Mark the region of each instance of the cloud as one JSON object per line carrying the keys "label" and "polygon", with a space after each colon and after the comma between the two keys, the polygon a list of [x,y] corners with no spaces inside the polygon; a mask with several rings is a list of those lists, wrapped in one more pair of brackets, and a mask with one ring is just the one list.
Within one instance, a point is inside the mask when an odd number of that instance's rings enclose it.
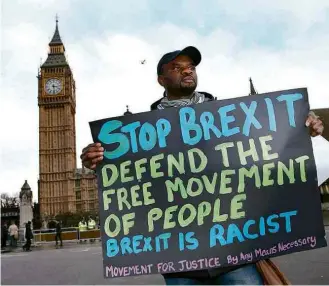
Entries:
{"label": "cloud", "polygon": [[[248,79],[251,75],[259,93],[308,86],[311,108],[329,107],[329,98],[326,84],[329,74],[327,63],[329,42],[328,5],[326,1],[305,1],[305,6],[296,1],[281,1],[271,2],[211,1],[206,5],[201,1],[169,1],[155,4],[151,1],[113,2],[96,1],[92,4],[88,1],[62,1],[63,6],[56,1],[29,0],[25,1],[6,1],[4,7],[2,55],[3,53],[0,116],[4,136],[0,137],[1,157],[1,192],[16,193],[27,178],[36,196],[38,171],[38,136],[37,71],[41,56],[45,61],[48,49],[47,45],[54,32],[54,17],[56,12],[60,12],[60,32],[66,48],[68,60],[72,68],[77,86],[77,112],[76,117],[77,139],[77,157],[85,145],[92,142],[88,122],[93,120],[121,115],[128,103],[134,113],[148,110],[151,103],[162,96],[162,90],[156,80],[156,69],[157,61],[163,53],[190,45],[195,45],[202,51],[203,59],[198,69],[199,79],[199,90],[207,91],[222,99],[247,95],[249,91]],[[147,61],[145,65],[139,64],[142,59]]]}

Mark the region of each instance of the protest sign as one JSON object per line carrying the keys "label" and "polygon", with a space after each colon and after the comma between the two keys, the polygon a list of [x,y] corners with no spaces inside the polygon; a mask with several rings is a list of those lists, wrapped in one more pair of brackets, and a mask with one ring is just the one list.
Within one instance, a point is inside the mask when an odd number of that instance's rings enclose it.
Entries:
{"label": "protest sign", "polygon": [[173,108],[95,121],[90,123],[93,140],[101,143],[105,149],[104,159],[97,167],[104,270],[105,277],[118,277],[160,273],[181,272],[237,265],[272,257],[326,246],[325,234],[322,217],[316,170],[311,141],[305,122],[309,109],[307,90],[302,88],[219,101],[215,101],[187,107]]}

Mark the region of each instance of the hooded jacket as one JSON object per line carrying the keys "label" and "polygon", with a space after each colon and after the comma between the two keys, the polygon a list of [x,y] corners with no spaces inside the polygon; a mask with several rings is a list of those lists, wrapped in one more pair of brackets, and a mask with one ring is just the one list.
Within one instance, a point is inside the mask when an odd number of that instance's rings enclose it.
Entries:
{"label": "hooded jacket", "polygon": [[[162,275],[166,278],[188,278],[205,279],[218,276],[218,275],[223,274],[241,267],[242,266],[231,266],[229,267],[217,268],[193,271],[183,272],[167,273]],[[205,102],[213,101],[217,99],[212,95],[210,93],[204,92],[198,92],[205,95]],[[165,95],[164,93],[163,97],[154,102],[151,106],[151,110],[157,110],[158,105],[162,102],[161,101]],[[217,254],[220,255],[220,253]]]}

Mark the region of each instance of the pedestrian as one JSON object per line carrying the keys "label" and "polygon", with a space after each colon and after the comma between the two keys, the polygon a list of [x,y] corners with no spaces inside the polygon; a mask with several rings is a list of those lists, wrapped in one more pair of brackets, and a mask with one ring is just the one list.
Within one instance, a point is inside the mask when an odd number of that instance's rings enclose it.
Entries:
{"label": "pedestrian", "polygon": [[63,244],[62,239],[61,233],[62,235],[61,222],[57,221],[56,226],[56,232],[55,236],[56,246],[58,246],[58,240],[60,240],[60,245],[62,248]]}
{"label": "pedestrian", "polygon": [[96,226],[96,224],[95,220],[93,220],[92,216],[89,216],[88,221],[88,225],[87,223],[88,230],[94,230]]}
{"label": "pedestrian", "polygon": [[4,249],[6,247],[8,238],[8,230],[7,223],[3,223],[1,231],[1,248]]}
{"label": "pedestrian", "polygon": [[[87,229],[87,223],[84,217],[82,217],[82,219],[79,223],[79,242],[81,243],[83,238],[83,234]],[[84,242],[86,242],[85,238],[83,241]]]}
{"label": "pedestrian", "polygon": [[96,222],[95,221],[92,217],[91,214],[88,219],[87,226],[89,233],[90,236],[92,236],[92,239],[91,237],[90,240],[91,243],[95,241],[95,239],[93,237],[95,234],[94,229],[95,231],[96,226]]}
{"label": "pedestrian", "polygon": [[[216,99],[209,93],[196,91],[198,78],[197,77],[196,68],[201,61],[201,54],[197,48],[189,46],[182,50],[170,52],[164,55],[160,60],[157,67],[158,82],[164,89],[164,96],[151,105],[151,110],[179,107],[208,102]],[[163,274],[167,285],[178,285],[215,284],[215,285],[226,284],[234,285],[239,284],[246,284],[263,285],[264,281],[255,263],[245,265],[187,272]],[[103,155],[104,149],[100,143],[93,143],[84,148],[80,157],[84,166],[94,170],[97,164],[103,160]],[[322,134],[323,130],[323,123],[315,116],[310,114],[306,120],[306,126],[309,126],[311,136],[316,136]]]}
{"label": "pedestrian", "polygon": [[18,247],[17,246],[18,234],[18,228],[14,221],[12,221],[11,225],[9,227],[8,232],[9,230],[10,242],[10,246],[14,248]]}
{"label": "pedestrian", "polygon": [[31,248],[31,241],[33,238],[33,233],[31,227],[31,221],[27,221],[29,222],[26,225],[25,236],[26,242],[23,246],[23,250],[27,251],[31,251],[30,246]]}

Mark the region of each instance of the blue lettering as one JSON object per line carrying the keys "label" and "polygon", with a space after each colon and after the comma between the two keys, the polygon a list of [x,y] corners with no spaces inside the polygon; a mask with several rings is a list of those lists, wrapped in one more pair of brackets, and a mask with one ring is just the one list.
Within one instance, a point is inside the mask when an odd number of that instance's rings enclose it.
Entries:
{"label": "blue lettering", "polygon": [[133,251],[130,245],[131,243],[130,239],[129,237],[126,237],[122,238],[122,239],[120,243],[121,249],[121,251],[123,255],[127,252],[129,254],[133,253]]}
{"label": "blue lettering", "polygon": [[271,233],[277,233],[279,231],[280,227],[279,223],[271,221],[274,219],[277,219],[279,216],[275,214],[272,215],[267,218],[267,225],[273,228],[268,228],[268,231]]}
{"label": "blue lettering", "polygon": [[137,235],[133,237],[133,250],[135,254],[137,254],[143,251],[141,250],[143,249],[138,248],[140,245],[140,240],[144,239],[143,238],[143,235]]}
{"label": "blue lettering", "polygon": [[205,140],[209,140],[210,138],[210,129],[214,133],[217,138],[219,138],[221,137],[221,133],[219,129],[214,125],[214,118],[212,113],[208,112],[203,112],[200,118],[200,122],[203,128],[204,134],[204,138]]}
{"label": "blue lettering", "polygon": [[156,252],[162,251],[161,250],[160,239],[158,235],[157,237],[155,237],[156,244],[155,242],[156,248]]}
{"label": "blue lettering", "polygon": [[153,125],[149,123],[144,123],[141,128],[140,130],[139,137],[139,141],[142,149],[146,151],[148,151],[155,147],[156,143],[156,131]]}
{"label": "blue lettering", "polygon": [[262,217],[260,218],[259,227],[260,235],[263,236],[265,235],[265,221],[264,217]]}
{"label": "blue lettering", "polygon": [[140,122],[133,122],[121,128],[121,131],[126,133],[130,133],[130,139],[132,152],[134,153],[138,152],[137,142],[136,129],[141,126]]}
{"label": "blue lettering", "polygon": [[223,236],[224,234],[224,229],[222,225],[216,224],[218,225],[214,225],[210,230],[210,247],[212,247],[216,246],[216,244],[217,240],[218,240],[221,246],[226,245],[227,244]]}
{"label": "blue lettering", "polygon": [[104,151],[104,156],[108,159],[115,159],[123,155],[128,152],[130,147],[129,142],[129,141],[126,135],[119,133],[109,134],[113,131],[118,128],[122,126],[122,122],[117,120],[113,120],[105,123],[103,125],[98,136],[98,139],[102,142],[106,144],[120,143],[117,149],[113,151]]}
{"label": "blue lettering", "polygon": [[286,222],[286,231],[287,233],[291,232],[291,224],[290,217],[296,215],[297,213],[296,209],[295,211],[285,212],[280,214],[280,217],[284,217]]}
{"label": "blue lettering", "polygon": [[109,257],[113,257],[117,255],[119,251],[119,249],[118,244],[116,239],[108,239],[107,242],[107,256]]}
{"label": "blue lettering", "polygon": [[157,131],[159,142],[159,147],[162,148],[166,147],[167,145],[165,137],[169,135],[169,134],[171,130],[171,125],[169,121],[165,119],[159,119],[156,124]]}
{"label": "blue lettering", "polygon": [[255,224],[256,223],[255,220],[250,220],[246,221],[246,222],[243,227],[243,232],[244,236],[248,239],[256,239],[258,236],[258,234],[250,234],[249,232],[249,228],[250,226]]}
{"label": "blue lettering", "polygon": [[184,233],[179,233],[179,247],[180,251],[183,251],[185,247],[185,242]]}
{"label": "blue lettering", "polygon": [[282,95],[278,97],[277,98],[278,101],[283,102],[281,101],[286,101],[286,105],[288,113],[289,121],[290,126],[295,127],[296,127],[295,121],[294,110],[294,102],[303,98],[302,94],[298,93],[294,93],[296,94],[288,94]]}
{"label": "blue lettering", "polygon": [[236,109],[235,104],[231,104],[220,108],[218,110],[221,120],[222,134],[226,137],[227,137],[231,136],[240,132],[240,131],[239,127],[235,127],[231,129],[229,129],[228,124],[233,122],[235,121],[235,117],[231,115],[232,116],[228,116],[227,113]]}
{"label": "blue lettering", "polygon": [[171,233],[165,233],[161,234],[158,236],[160,240],[161,239],[163,242],[163,250],[164,250],[168,249],[168,240],[171,236]]}
{"label": "blue lettering", "polygon": [[276,131],[276,120],[274,111],[274,107],[271,99],[269,98],[265,98],[265,100],[267,108],[269,119],[269,126],[271,131]]}
{"label": "blue lettering", "polygon": [[[195,120],[196,118],[194,109],[190,107],[183,107],[185,108],[181,108],[179,112],[180,118],[181,133],[183,138],[184,143],[189,145],[193,145],[197,144],[200,140],[202,136],[202,131],[201,127],[197,124],[196,125]],[[192,131],[196,132],[195,133],[195,137],[191,137],[190,133]]]}
{"label": "blue lettering", "polygon": [[190,245],[187,245],[187,247],[189,250],[193,250],[197,248],[199,245],[199,243],[197,239],[193,237],[195,233],[193,232],[187,232],[185,238],[186,236],[186,242],[190,243]]}
{"label": "blue lettering", "polygon": [[151,239],[153,238],[149,237],[144,237],[144,243],[143,252],[152,251],[153,249],[151,245]]}
{"label": "blue lettering", "polygon": [[262,128],[261,124],[259,122],[255,117],[254,115],[257,107],[257,103],[256,101],[252,101],[249,108],[248,108],[244,102],[241,102],[240,105],[242,109],[245,112],[246,116],[246,117],[243,128],[243,134],[249,137],[251,125],[252,123],[256,129],[258,129]]}
{"label": "blue lettering", "polygon": [[239,242],[243,242],[245,240],[237,225],[235,224],[231,224],[228,226],[227,235],[227,244],[229,244],[233,243],[234,238],[237,238]]}

